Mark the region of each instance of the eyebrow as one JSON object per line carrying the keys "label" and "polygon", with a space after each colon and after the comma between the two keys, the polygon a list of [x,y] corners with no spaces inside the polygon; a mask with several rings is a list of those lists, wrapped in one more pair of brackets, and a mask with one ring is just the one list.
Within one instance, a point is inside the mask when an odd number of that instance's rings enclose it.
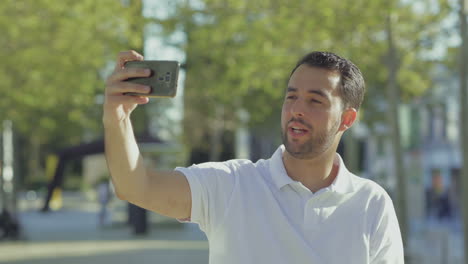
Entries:
{"label": "eyebrow", "polygon": [[[320,96],[328,100],[329,100],[329,98],[327,94],[320,90],[311,89],[307,91],[307,92],[311,94],[315,94]],[[294,87],[288,87],[287,90],[287,92],[297,92],[298,89]]]}

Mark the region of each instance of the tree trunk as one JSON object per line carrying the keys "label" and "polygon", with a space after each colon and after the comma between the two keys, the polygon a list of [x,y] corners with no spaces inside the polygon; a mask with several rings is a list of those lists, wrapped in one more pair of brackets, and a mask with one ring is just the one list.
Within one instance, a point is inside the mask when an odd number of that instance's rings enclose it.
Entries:
{"label": "tree trunk", "polygon": [[211,127],[212,131],[210,139],[210,161],[220,161],[223,146],[222,145],[222,140],[224,129],[224,108],[221,104],[216,106],[216,111],[215,115],[216,115],[214,123]]}
{"label": "tree trunk", "polygon": [[[459,13],[460,17],[460,26],[462,43],[460,49],[460,116],[460,135],[462,159],[461,166],[462,166],[461,175],[462,190],[468,190],[468,137],[467,139],[468,131],[468,109],[467,102],[468,104],[467,77],[468,73],[467,70],[468,50],[467,21],[466,12],[468,8],[466,1],[460,0],[460,9]],[[468,264],[468,191],[462,192],[462,199],[461,203],[464,231],[464,241],[465,263]]]}
{"label": "tree trunk", "polygon": [[41,141],[39,135],[33,133],[31,136],[31,140],[29,144],[29,147],[30,151],[28,154],[28,165],[27,172],[26,176],[28,181],[35,181],[32,179],[36,179],[42,176],[42,171],[40,167],[40,145]]}
{"label": "tree trunk", "polygon": [[386,31],[388,43],[388,55],[387,59],[388,71],[388,84],[387,88],[389,108],[388,116],[391,132],[391,140],[393,148],[392,151],[394,163],[394,172],[397,176],[396,209],[399,221],[404,246],[406,249],[408,236],[407,219],[408,221],[407,214],[406,193],[407,187],[403,161],[403,150],[401,144],[401,140],[398,114],[399,98],[399,91],[397,82],[398,66],[398,56],[394,40],[392,25],[394,23],[393,18],[390,12],[387,18],[387,27]]}
{"label": "tree trunk", "polygon": [[359,174],[359,158],[360,158],[359,154],[358,143],[356,138],[353,134],[353,130],[349,130],[344,136],[344,159],[348,170],[355,174]]}

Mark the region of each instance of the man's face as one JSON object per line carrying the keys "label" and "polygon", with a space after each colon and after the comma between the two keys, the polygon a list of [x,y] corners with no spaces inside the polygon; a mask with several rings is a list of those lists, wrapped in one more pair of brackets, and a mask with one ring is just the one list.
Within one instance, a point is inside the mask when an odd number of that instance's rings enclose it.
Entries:
{"label": "man's face", "polygon": [[336,137],[341,125],[342,101],[339,95],[340,75],[338,72],[310,66],[303,64],[297,68],[289,80],[287,90],[282,109],[281,126],[282,124],[282,139],[286,149],[293,157],[301,159],[308,159],[316,157],[329,149],[335,141]]}

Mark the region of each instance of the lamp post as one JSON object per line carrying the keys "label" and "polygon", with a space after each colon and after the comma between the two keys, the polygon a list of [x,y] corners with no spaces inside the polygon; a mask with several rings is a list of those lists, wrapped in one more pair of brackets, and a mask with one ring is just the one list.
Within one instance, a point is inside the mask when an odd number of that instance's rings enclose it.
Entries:
{"label": "lamp post", "polygon": [[2,147],[1,155],[3,160],[0,164],[0,200],[1,204],[0,217],[0,239],[5,238],[18,238],[19,236],[20,227],[17,218],[17,213],[16,209],[17,205],[16,200],[16,196],[14,172],[14,153],[12,120],[5,120],[3,123],[3,129],[1,137]]}
{"label": "lamp post", "polygon": [[2,210],[5,210],[12,214],[15,214],[14,197],[14,181],[13,150],[13,141],[12,122],[9,120],[5,120],[3,123],[3,131],[2,135],[3,141],[3,156],[1,180],[1,190],[0,190],[2,198]]}

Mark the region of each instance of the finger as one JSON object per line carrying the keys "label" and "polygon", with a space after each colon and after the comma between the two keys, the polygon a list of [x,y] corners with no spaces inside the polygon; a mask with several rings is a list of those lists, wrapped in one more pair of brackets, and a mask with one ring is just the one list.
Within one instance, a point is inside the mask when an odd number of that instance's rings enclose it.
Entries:
{"label": "finger", "polygon": [[140,77],[148,77],[152,74],[150,69],[138,68],[123,68],[118,70],[117,70],[112,74],[110,75],[108,79],[108,83],[123,81],[129,78]]}
{"label": "finger", "polygon": [[148,97],[140,96],[135,96],[136,98],[136,103],[139,104],[147,104],[149,102],[149,98]]}
{"label": "finger", "polygon": [[145,85],[137,84],[129,82],[117,82],[112,85],[108,86],[108,89],[106,90],[108,94],[122,94],[130,92],[139,93],[147,93],[151,92],[151,87]]}
{"label": "finger", "polygon": [[115,64],[115,69],[116,71],[123,68],[125,63],[128,61],[140,61],[144,60],[144,57],[140,54],[137,52],[133,50],[128,50],[130,51],[124,51],[119,53],[117,59],[116,66]]}
{"label": "finger", "polygon": [[107,100],[108,104],[113,105],[123,105],[124,107],[133,108],[135,104],[145,104],[149,102],[149,98],[148,97],[140,96],[125,96],[111,95],[113,96],[109,96]]}

